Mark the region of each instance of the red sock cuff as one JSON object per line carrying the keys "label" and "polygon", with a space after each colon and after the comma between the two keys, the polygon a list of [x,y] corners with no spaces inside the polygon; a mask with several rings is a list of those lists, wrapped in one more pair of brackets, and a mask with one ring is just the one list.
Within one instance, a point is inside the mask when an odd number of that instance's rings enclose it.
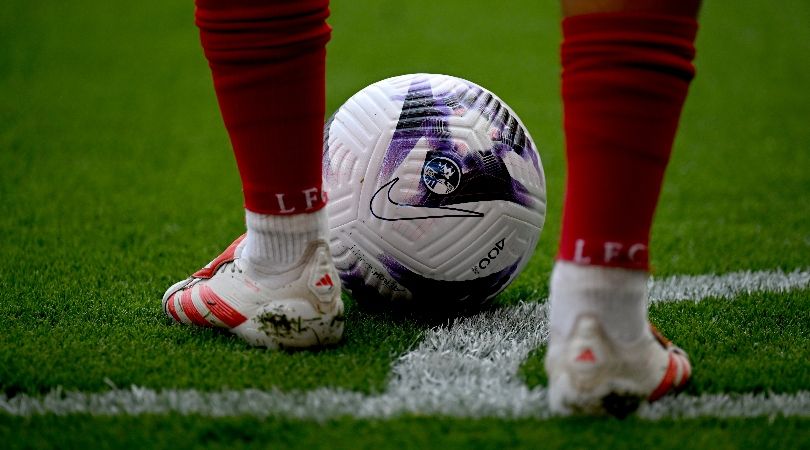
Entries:
{"label": "red sock cuff", "polygon": [[605,67],[627,66],[667,72],[689,82],[694,76],[694,68],[692,64],[695,54],[694,42],[698,25],[696,19],[690,17],[665,15],[641,12],[614,12],[571,16],[564,19],[562,23],[564,39],[561,50],[563,70],[570,74]]}
{"label": "red sock cuff", "polygon": [[213,64],[258,64],[297,56],[310,51],[322,48],[330,40],[331,30],[325,21],[329,14],[328,1],[320,0],[307,0],[259,2],[247,0],[196,0],[195,21],[200,30],[201,38],[206,57]]}
{"label": "red sock cuff", "polygon": [[695,18],[635,12],[618,12],[573,16],[563,20],[564,40],[561,49],[563,69],[562,79],[568,172],[559,258],[580,263],[648,270],[648,249],[650,228],[683,103],[694,72],[692,61],[695,51],[693,44],[697,28]]}

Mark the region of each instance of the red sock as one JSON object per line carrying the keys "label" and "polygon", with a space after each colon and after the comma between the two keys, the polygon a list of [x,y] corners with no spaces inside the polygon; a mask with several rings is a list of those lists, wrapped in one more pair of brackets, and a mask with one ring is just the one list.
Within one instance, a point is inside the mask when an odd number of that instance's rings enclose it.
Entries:
{"label": "red sock", "polygon": [[653,216],[684,100],[694,72],[692,63],[697,22],[691,17],[632,12],[574,15],[563,20],[564,41],[561,48],[563,69],[562,88],[568,169],[559,259],[587,264],[648,270],[648,242]]}
{"label": "red sock", "polygon": [[222,115],[233,146],[242,181],[246,208],[254,212],[268,214],[293,214],[314,211],[323,207],[321,164],[324,114],[325,110],[325,46],[330,37],[331,30],[325,21],[329,13],[327,0],[196,0],[195,14],[205,55],[209,62]]}

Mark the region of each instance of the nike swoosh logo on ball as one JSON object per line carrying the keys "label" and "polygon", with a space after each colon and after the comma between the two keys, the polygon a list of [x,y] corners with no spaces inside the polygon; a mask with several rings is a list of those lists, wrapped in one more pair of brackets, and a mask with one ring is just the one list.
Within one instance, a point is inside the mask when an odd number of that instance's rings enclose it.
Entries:
{"label": "nike swoosh logo on ball", "polygon": [[[381,220],[390,221],[413,220],[452,217],[484,217],[483,213],[464,209],[444,206],[438,206],[434,207],[419,205],[413,205],[396,202],[391,197],[391,192],[395,184],[399,181],[399,177],[395,177],[390,181],[379,188],[372,197],[369,206],[372,215]],[[390,217],[383,212],[385,204],[390,204],[395,206],[396,208],[390,211]],[[383,191],[387,191],[385,195],[380,195]]]}

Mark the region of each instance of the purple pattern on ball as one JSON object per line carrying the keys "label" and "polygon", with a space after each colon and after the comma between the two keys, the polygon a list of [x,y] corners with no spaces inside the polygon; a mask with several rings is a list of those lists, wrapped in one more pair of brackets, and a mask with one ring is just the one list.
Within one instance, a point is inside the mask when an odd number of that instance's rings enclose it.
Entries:
{"label": "purple pattern on ball", "polygon": [[[425,161],[438,157],[451,159],[461,168],[462,180],[458,188],[448,194],[436,194],[420,182],[417,194],[410,199],[410,203],[433,207],[480,201],[505,200],[532,208],[535,200],[526,187],[511,176],[503,160],[506,152],[513,152],[525,160],[531,161],[536,170],[540,172],[539,160],[533,145],[522,127],[504,105],[491,94],[472,84],[466,84],[451,91],[434,92],[427,77],[418,77],[412,82],[406,95],[402,98],[403,106],[393,137],[384,157],[378,178],[378,187],[391,180],[396,170],[405,160],[420,139],[425,138],[430,148]],[[456,113],[465,114],[471,110],[477,110],[488,119],[494,133],[491,148],[473,149],[464,155],[460,154],[454,146],[453,136],[449,130],[448,118]]]}

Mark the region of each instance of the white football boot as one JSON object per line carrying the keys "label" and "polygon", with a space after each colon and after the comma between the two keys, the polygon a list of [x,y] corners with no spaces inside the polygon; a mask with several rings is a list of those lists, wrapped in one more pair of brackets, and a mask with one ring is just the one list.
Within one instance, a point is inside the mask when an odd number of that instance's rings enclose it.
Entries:
{"label": "white football boot", "polygon": [[563,414],[584,414],[593,415],[608,414],[623,417],[635,411],[643,400],[654,401],[666,394],[682,389],[690,378],[691,366],[686,353],[666,339],[652,325],[637,341],[627,344],[611,341],[596,317],[586,314],[577,318],[570,336],[551,336],[545,362],[545,366],[549,379],[549,401],[552,412]]}
{"label": "white football boot", "polygon": [[195,325],[226,328],[252,345],[273,349],[284,348],[304,348],[330,345],[341,341],[344,325],[344,309],[340,294],[341,290],[340,281],[331,257],[328,244],[320,239],[311,242],[298,262],[285,272],[273,273],[262,271],[240,259],[244,243],[245,234],[234,241],[221,255],[190,277],[171,286],[162,297],[164,312],[176,322]]}
{"label": "white football boot", "polygon": [[545,364],[549,380],[549,400],[552,411],[562,414],[574,413],[596,415],[606,413],[623,417],[637,409],[643,400],[653,401],[684,386],[690,377],[691,367],[686,353],[663,337],[647,320],[648,274],[644,271],[583,265],[558,260],[552,272],[550,291],[550,335]]}

